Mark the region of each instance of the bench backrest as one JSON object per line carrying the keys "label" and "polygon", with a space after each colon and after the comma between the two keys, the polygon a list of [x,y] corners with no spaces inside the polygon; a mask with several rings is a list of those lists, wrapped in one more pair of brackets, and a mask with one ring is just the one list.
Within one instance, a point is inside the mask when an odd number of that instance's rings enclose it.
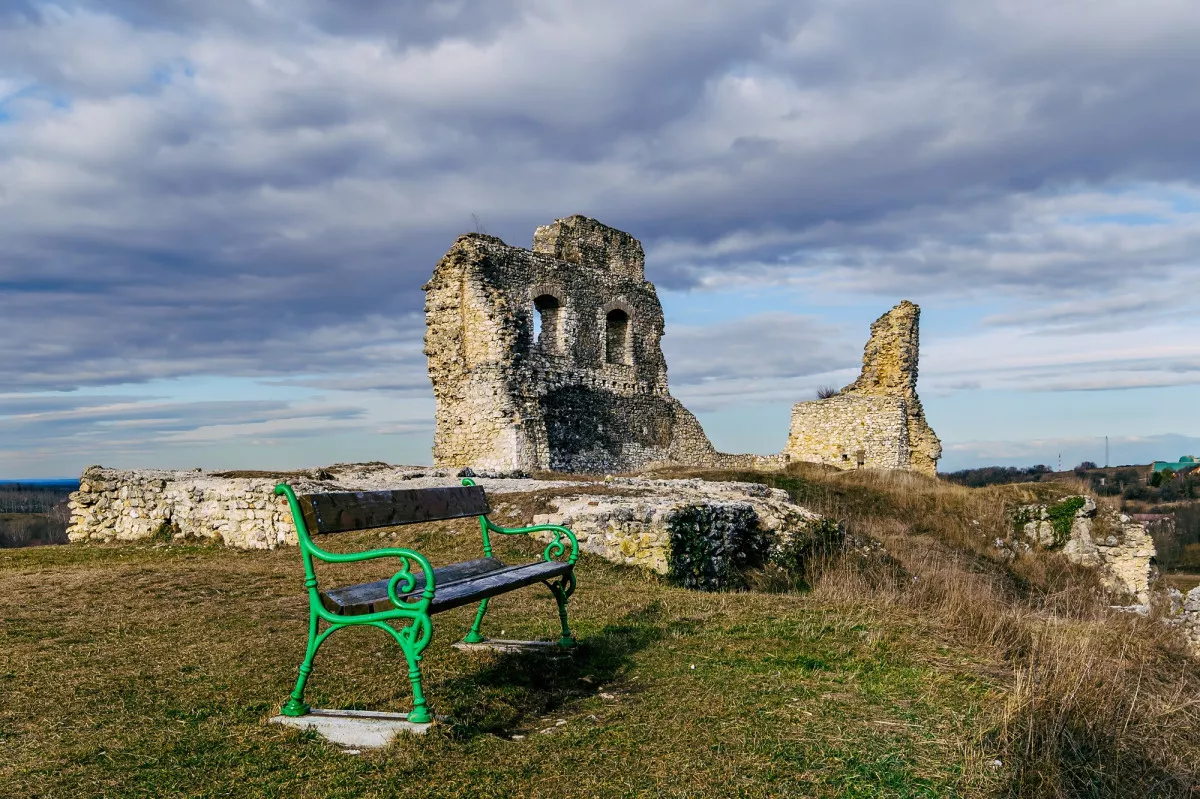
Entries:
{"label": "bench backrest", "polygon": [[491,512],[483,488],[478,486],[455,486],[432,488],[353,492],[334,492],[296,496],[309,534],[330,533],[485,515]]}

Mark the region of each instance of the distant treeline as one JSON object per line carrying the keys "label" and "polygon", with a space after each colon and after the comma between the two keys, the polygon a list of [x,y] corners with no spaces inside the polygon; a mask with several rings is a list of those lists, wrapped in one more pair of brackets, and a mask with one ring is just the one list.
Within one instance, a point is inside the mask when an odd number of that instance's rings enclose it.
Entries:
{"label": "distant treeline", "polygon": [[77,484],[63,483],[2,483],[0,487],[0,548],[67,543],[66,530],[70,516],[67,500],[70,493],[77,489]]}
{"label": "distant treeline", "polygon": [[11,483],[0,483],[0,513],[46,513],[60,503],[66,500],[69,494],[78,489],[78,483],[38,482],[23,483],[13,482]]}
{"label": "distant treeline", "polygon": [[962,470],[939,475],[949,481],[970,487],[982,487],[991,485],[1028,482],[1037,482],[1043,479],[1044,475],[1053,474],[1048,466],[1039,464],[1035,466],[1025,468],[996,466]]}

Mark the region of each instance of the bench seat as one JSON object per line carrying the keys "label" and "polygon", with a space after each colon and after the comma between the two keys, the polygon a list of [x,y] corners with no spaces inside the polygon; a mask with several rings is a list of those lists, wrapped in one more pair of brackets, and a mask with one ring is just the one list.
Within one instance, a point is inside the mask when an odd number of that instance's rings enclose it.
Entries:
{"label": "bench seat", "polygon": [[[548,581],[564,575],[572,570],[574,564],[557,561],[545,561],[516,565],[507,565],[495,557],[474,560],[433,569],[435,592],[428,611],[431,615],[539,582]],[[326,610],[340,616],[351,616],[390,610],[394,607],[387,595],[389,579],[340,588],[321,593],[321,601]],[[418,598],[425,585],[424,574],[416,573],[414,589],[404,594],[397,594],[403,601]]]}

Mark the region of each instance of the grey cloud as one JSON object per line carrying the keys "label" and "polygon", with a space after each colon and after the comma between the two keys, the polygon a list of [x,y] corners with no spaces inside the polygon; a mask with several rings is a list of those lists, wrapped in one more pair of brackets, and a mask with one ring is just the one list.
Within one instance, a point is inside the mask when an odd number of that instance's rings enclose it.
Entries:
{"label": "grey cloud", "polygon": [[197,402],[133,402],[99,406],[85,404],[80,407],[28,414],[0,417],[0,431],[5,432],[8,443],[15,436],[37,440],[94,432],[100,426],[112,429],[135,429],[149,433],[175,432],[217,425],[246,425],[278,420],[320,419],[329,420],[355,419],[362,416],[362,410],[357,407],[300,405],[279,401],[201,401]]}
{"label": "grey cloud", "polygon": [[[361,429],[366,422],[362,408],[311,401],[303,404],[274,401],[209,401],[187,402],[125,401],[120,397],[108,404],[99,404],[96,397],[81,397],[75,408],[54,402],[34,413],[0,416],[0,439],[4,440],[6,462],[20,462],[23,452],[53,452],[56,459],[86,460],[114,452],[147,453],[197,442],[208,443],[251,436],[267,438],[314,438]],[[27,410],[20,403],[11,403],[6,410],[21,412]]]}
{"label": "grey cloud", "polygon": [[[1144,352],[1134,355],[1137,346],[1114,352],[1110,339],[1090,342],[1080,349],[1058,351],[1057,342],[1052,342],[1048,351],[1044,339],[1039,343],[1029,343],[1029,348],[1036,352],[1053,352],[1058,355],[1042,363],[1025,362],[1012,358],[1012,352],[993,351],[992,358],[966,367],[941,363],[937,357],[925,359],[922,370],[924,390],[938,395],[966,389],[995,388],[1037,392],[1052,391],[1107,391],[1192,385],[1200,384],[1200,357],[1182,352],[1187,346],[1186,339],[1181,341],[1178,353],[1164,353],[1161,348],[1145,348]],[[1154,329],[1161,336],[1162,329]],[[1168,338],[1167,349],[1172,346]]]}
{"label": "grey cloud", "polygon": [[788,378],[818,374],[854,365],[854,353],[841,339],[842,330],[809,317],[787,313],[763,313],[702,327],[677,325],[669,327],[663,343],[671,384],[677,386],[724,380]]}
{"label": "grey cloud", "polygon": [[0,417],[37,413],[45,413],[65,411],[141,401],[154,398],[115,395],[93,396],[84,396],[71,393],[66,393],[59,395],[0,395]]}
{"label": "grey cloud", "polygon": [[[305,375],[306,385],[354,384],[419,391],[420,284],[472,213],[512,243],[527,244],[534,226],[579,210],[631,231],[647,243],[649,276],[666,287],[793,282],[887,294],[999,292],[1043,302],[1064,290],[1115,291],[1160,279],[1174,292],[1190,284],[1200,233],[1180,216],[1163,231],[1113,231],[1108,240],[1080,238],[1080,225],[1057,220],[1054,193],[1170,179],[1194,192],[1200,160],[1190,133],[1200,127],[1200,100],[1191,89],[1199,62],[1200,15],[1192,4],[1096,2],[1074,15],[1037,4],[948,7],[941,3],[636,3],[565,7],[550,3],[195,3],[116,0],[62,6],[23,3],[0,15],[0,80],[41,90],[7,102],[0,131],[1,340],[14,355],[0,391],[73,388],[192,374]],[[752,356],[754,329],[730,330],[728,343],[668,325],[672,379],[683,385],[767,375],[782,382],[848,361],[804,339],[764,340],[778,360]],[[717,342],[728,353],[709,362],[693,354]],[[370,378],[390,362],[403,378]]]}
{"label": "grey cloud", "polygon": [[1072,329],[1088,329],[1097,323],[1109,329],[1118,318],[1160,316],[1186,306],[1187,299],[1178,296],[1148,295],[1138,296],[1119,295],[1114,297],[1085,299],[1056,303],[1042,307],[984,317],[981,321],[984,325],[997,326],[1048,326]]}
{"label": "grey cloud", "polygon": [[382,374],[374,373],[305,379],[266,380],[261,382],[266,385],[298,386],[326,390],[349,391],[354,392],[375,391],[386,392],[396,395],[412,395],[425,396],[431,394],[431,387],[429,379],[424,370],[424,364],[411,363],[397,364],[394,369]]}
{"label": "grey cloud", "polygon": [[693,411],[706,412],[753,402],[792,403],[812,398],[818,385],[833,383],[840,386],[851,381],[856,373],[861,344],[848,342],[845,330],[799,314],[770,312],[706,326],[669,326],[663,344],[673,394],[678,397]]}

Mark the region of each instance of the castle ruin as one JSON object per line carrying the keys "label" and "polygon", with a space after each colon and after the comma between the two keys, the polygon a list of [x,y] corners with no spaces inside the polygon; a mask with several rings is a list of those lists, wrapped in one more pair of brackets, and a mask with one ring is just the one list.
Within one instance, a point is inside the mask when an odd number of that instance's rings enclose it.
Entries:
{"label": "castle ruin", "polygon": [[469,467],[491,471],[628,472],[661,466],[779,468],[790,460],[812,460],[844,468],[869,467],[935,472],[941,446],[926,423],[915,392],[918,308],[907,301],[874,324],[861,378],[832,400],[796,405],[787,448],[779,456],[731,455],[715,451],[696,418],[668,392],[666,365],[660,343],[664,330],[663,312],[653,284],[645,279],[643,247],[633,236],[577,214],[536,229],[531,250],[510,246],[497,237],[476,233],[461,235],[439,262],[425,287],[425,351],[436,404],[434,464],[443,468]]}
{"label": "castle ruin", "polygon": [[920,308],[911,302],[904,301],[872,323],[870,338],[864,350],[862,371],[856,381],[830,397],[797,404],[793,407],[789,438],[783,453],[792,460],[816,462],[843,468],[905,469],[929,475],[936,475],[936,464],[941,455],[941,442],[927,423],[916,388],[918,369]]}
{"label": "castle ruin", "polygon": [[653,284],[645,279],[643,247],[633,236],[577,214],[536,229],[532,251],[510,246],[497,237],[476,233],[460,236],[439,263],[426,286],[426,352],[436,405],[436,424],[433,453],[435,465],[502,471],[623,472],[665,465],[754,466],[773,461],[760,457],[717,454],[694,416],[668,392],[666,365],[660,343],[664,328],[663,312]]}

